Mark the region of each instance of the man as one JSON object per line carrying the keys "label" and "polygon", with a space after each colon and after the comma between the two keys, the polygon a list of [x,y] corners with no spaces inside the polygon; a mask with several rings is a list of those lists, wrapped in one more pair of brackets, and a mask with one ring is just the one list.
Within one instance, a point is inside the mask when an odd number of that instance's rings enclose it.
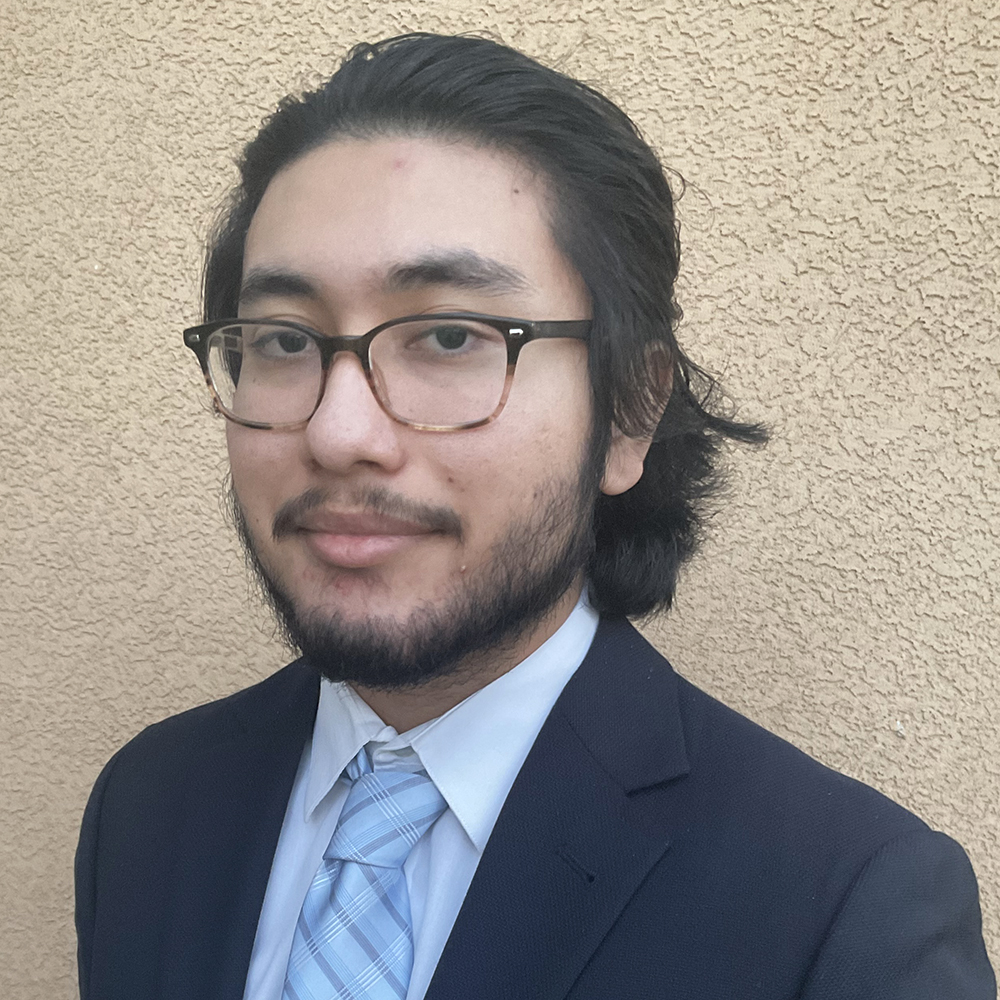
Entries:
{"label": "man", "polygon": [[670,605],[678,568],[693,549],[722,440],[762,441],[762,431],[711,411],[711,381],[677,347],[674,290],[679,251],[670,191],[656,158],[623,113],[593,91],[489,40],[413,35],[355,49],[324,88],[281,105],[244,152],[241,184],[211,243],[205,279],[205,324],[185,331],[227,425],[234,518],[257,575],[300,659],[256,687],[149,728],[108,763],[87,806],[77,865],[81,993],[86,998],[416,999],[701,997],[822,998],[985,998],[996,995],[982,940],[975,880],[962,849],[874,791],[826,769],[682,681],[625,620]]}

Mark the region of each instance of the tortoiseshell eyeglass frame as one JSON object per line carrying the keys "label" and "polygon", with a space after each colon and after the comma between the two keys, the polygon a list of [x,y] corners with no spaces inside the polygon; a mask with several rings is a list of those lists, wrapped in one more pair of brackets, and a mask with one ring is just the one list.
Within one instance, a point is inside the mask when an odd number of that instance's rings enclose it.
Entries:
{"label": "tortoiseshell eyeglass frame", "polygon": [[[331,360],[337,353],[352,353],[359,359],[374,397],[387,415],[400,424],[423,431],[442,432],[470,429],[488,424],[500,415],[508,398],[518,358],[523,347],[534,340],[563,338],[587,341],[590,334],[591,320],[531,321],[466,312],[442,312],[401,317],[382,323],[360,336],[327,336],[307,326],[295,322],[243,317],[223,319],[185,329],[183,335],[185,345],[194,352],[200,364],[216,410],[229,420],[247,427],[265,430],[292,430],[306,426],[321,403]],[[403,418],[393,412],[383,398],[370,364],[369,349],[374,338],[382,331],[398,324],[430,320],[470,320],[490,326],[503,336],[507,353],[507,371],[500,401],[492,413],[474,421],[450,425],[426,424]],[[320,351],[323,376],[312,412],[303,420],[287,423],[265,423],[238,417],[225,408],[213,383],[209,367],[209,336],[219,329],[253,323],[291,330],[308,336],[315,341]]]}

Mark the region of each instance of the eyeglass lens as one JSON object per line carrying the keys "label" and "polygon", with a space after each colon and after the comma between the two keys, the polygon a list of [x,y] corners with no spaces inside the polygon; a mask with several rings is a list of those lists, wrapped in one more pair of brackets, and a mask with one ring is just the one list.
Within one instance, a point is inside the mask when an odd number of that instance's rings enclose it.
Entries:
{"label": "eyeglass lens", "polygon": [[[507,372],[507,350],[504,336],[491,326],[469,319],[429,319],[397,323],[379,332],[369,346],[369,360],[376,391],[384,407],[401,420],[432,426],[457,426],[485,419],[495,411],[502,398]],[[209,336],[209,373],[223,409],[238,419],[269,424],[290,424],[307,420],[316,409],[323,386],[322,358],[317,338],[291,328],[261,323],[246,323],[218,329]]]}

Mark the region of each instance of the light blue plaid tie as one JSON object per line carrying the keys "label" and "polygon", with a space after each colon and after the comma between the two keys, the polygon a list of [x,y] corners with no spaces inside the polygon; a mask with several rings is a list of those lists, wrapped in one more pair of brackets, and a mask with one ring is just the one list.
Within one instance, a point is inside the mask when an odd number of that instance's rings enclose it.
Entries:
{"label": "light blue plaid tie", "polygon": [[409,898],[402,866],[414,844],[447,807],[413,750],[399,756],[388,768],[375,771],[364,747],[346,769],[353,782],[336,829],[304,901],[294,935],[282,1000],[405,1000],[413,962],[413,942]]}

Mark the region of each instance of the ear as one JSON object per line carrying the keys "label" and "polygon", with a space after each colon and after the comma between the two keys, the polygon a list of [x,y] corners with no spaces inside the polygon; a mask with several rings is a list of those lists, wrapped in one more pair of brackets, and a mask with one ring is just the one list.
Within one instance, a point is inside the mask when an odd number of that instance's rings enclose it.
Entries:
{"label": "ear", "polygon": [[[617,426],[613,427],[600,488],[603,493],[610,496],[618,495],[632,488],[642,476],[644,461],[652,442],[652,436],[628,437]],[[654,350],[647,351],[647,361],[653,368],[661,387],[661,403],[655,416],[658,425],[672,390],[672,370],[662,351]]]}
{"label": "ear", "polygon": [[604,472],[600,486],[601,492],[609,496],[618,495],[632,488],[642,476],[644,460],[652,441],[651,437],[635,438],[626,436],[616,425],[612,430],[612,435],[606,459]]}

